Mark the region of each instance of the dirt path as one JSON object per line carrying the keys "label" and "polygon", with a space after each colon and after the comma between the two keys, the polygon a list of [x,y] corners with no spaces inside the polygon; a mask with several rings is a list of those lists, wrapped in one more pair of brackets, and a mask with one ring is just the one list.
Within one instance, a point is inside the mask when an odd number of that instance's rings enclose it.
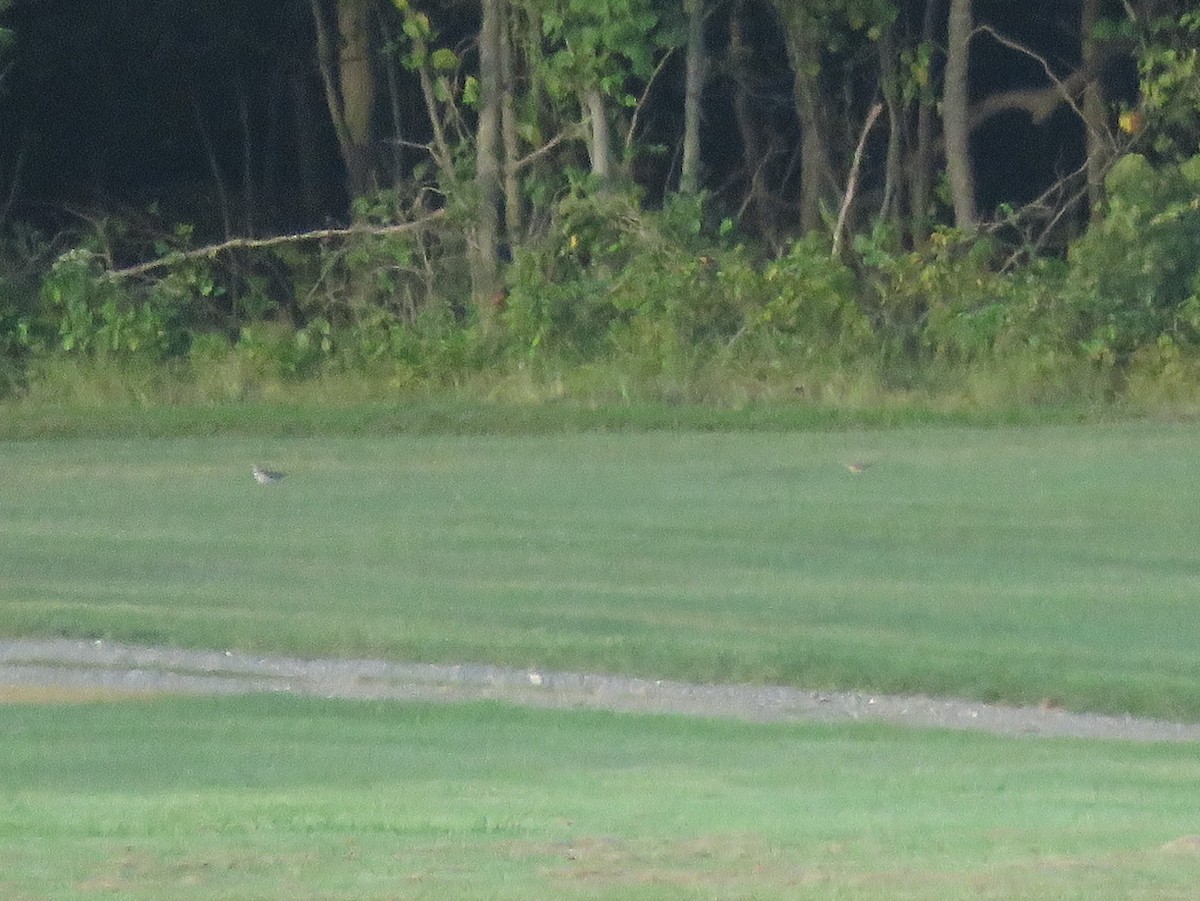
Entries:
{"label": "dirt path", "polygon": [[785,687],[694,684],[605,675],[526,671],[479,665],[399,664],[376,660],[307,659],[66,640],[0,640],[0,700],[71,699],[161,693],[205,695],[268,692],[345,699],[387,699],[449,702],[488,699],[548,708],[589,709],[734,718],[760,722],[883,722],[913,726],[977,730],[1001,735],[1200,742],[1200,725],[996,705],[963,700],[877,695],[854,692],[814,692]]}

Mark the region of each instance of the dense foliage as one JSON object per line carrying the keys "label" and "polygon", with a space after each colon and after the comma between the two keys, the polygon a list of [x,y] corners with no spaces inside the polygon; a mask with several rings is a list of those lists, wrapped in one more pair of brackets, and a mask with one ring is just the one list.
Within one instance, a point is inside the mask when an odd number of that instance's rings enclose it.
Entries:
{"label": "dense foliage", "polygon": [[[480,18],[453,5],[337,0],[286,3],[277,22],[200,7],[170,27],[167,42],[187,50],[167,63],[162,89],[124,98],[133,118],[159,115],[184,95],[199,139],[171,178],[152,167],[117,199],[99,189],[50,192],[47,179],[82,164],[62,146],[46,165],[29,162],[45,137],[30,106],[39,86],[66,86],[47,48],[76,52],[97,33],[129,40],[100,48],[111,93],[156,57],[137,24],[88,15],[47,17],[18,0],[0,34],[0,121],[10,123],[0,149],[0,393],[33,395],[65,371],[156,374],[134,382],[148,398],[156,380],[192,385],[203,397],[244,398],[315,377],[353,373],[389,391],[477,382],[501,391],[725,401],[763,396],[839,400],[865,382],[901,390],[965,384],[961,373],[993,373],[1005,392],[1033,401],[1200,383],[1200,14],[1166,0],[1116,4],[1087,0],[1044,14],[1074,35],[1048,45],[986,0],[964,4],[973,19],[971,104],[960,123],[942,100],[955,73],[942,3],[828,0],[819,4],[536,0],[483,0]],[[1050,140],[1079,167],[1066,174],[1029,165],[1005,182],[1005,161],[985,147],[995,123],[1021,121],[1026,143]],[[292,84],[292,108],[275,108],[253,91],[263,77]],[[946,178],[957,127],[975,143],[956,180]],[[234,62],[221,87],[198,81],[212,65]],[[259,41],[274,31],[304,63]],[[196,53],[191,27],[205,33],[212,58]],[[86,166],[101,167],[104,150],[93,142]],[[256,239],[298,225],[292,239]],[[225,90],[237,120],[218,110]]]}

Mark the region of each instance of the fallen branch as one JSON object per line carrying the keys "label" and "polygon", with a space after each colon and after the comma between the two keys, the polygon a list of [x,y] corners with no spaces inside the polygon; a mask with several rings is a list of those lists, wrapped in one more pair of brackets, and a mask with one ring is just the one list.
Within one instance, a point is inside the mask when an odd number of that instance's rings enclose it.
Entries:
{"label": "fallen branch", "polygon": [[154,260],[118,269],[110,269],[106,274],[109,278],[120,279],[133,277],[195,259],[210,258],[232,249],[256,249],[310,241],[361,235],[392,235],[418,230],[445,215],[445,210],[438,210],[423,218],[410,222],[384,226],[370,226],[360,225],[343,228],[332,228],[261,238],[234,238],[218,243],[184,251],[177,251]]}

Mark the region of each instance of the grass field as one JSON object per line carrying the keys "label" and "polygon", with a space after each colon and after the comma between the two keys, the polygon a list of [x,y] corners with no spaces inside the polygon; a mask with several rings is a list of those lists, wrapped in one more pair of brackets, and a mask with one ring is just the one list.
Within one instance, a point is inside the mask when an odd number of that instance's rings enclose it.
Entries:
{"label": "grass field", "polygon": [[[449,406],[409,411],[222,409],[192,416],[172,409],[77,416],[26,410],[0,424],[0,634],[96,637],[191,646],[452,661],[971,696],[1200,720],[1200,475],[1193,462],[1200,426],[1024,420],[1018,425],[860,419],[668,410],[513,414]],[[863,726],[788,726],[511,708],[309,701],[284,697],[117,700],[84,695],[83,702],[0,704],[0,898],[664,898],[1191,898],[1200,879],[1200,759],[1192,746],[1017,739]],[[256,486],[249,473],[255,462],[289,471],[281,486]],[[859,476],[844,467],[855,459],[874,463]]]}
{"label": "grass field", "polygon": [[776,726],[588,713],[556,713],[483,705],[440,707],[254,697],[242,699],[154,700],[99,704],[0,707],[5,747],[0,776],[0,894],[7,899],[72,899],[80,897],[322,899],[423,898],[1033,898],[1077,899],[1192,898],[1200,878],[1200,760],[1193,747],[1014,739],[874,727]]}
{"label": "grass field", "polygon": [[[1200,426],[1141,423],[972,428],[943,425],[820,431],[566,431],[529,434],[447,434],[330,436],[302,422],[290,437],[287,416],[259,425],[225,425],[212,435],[137,437],[136,421],[116,422],[113,437],[65,436],[0,442],[0,633],[101,637],[172,644],[610,671],[704,680],[736,680],[958,695],[1027,703],[1050,697],[1072,708],[1200,720],[1200,469],[1194,465]],[[284,484],[264,489],[249,477],[255,461],[289,471]],[[861,458],[875,465],[854,476],[842,464]],[[153,413],[149,433],[163,432]]]}

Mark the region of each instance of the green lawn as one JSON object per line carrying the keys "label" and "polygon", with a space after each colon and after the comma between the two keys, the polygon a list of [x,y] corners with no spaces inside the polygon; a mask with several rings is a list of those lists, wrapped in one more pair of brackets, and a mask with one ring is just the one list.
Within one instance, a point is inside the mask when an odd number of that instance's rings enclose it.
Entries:
{"label": "green lawn", "polygon": [[314,701],[262,696],[242,699],[158,700],[98,704],[0,707],[5,763],[0,769],[0,896],[16,900],[106,896],[136,899],[607,898],[1193,898],[1200,876],[1200,758],[1190,746],[1016,739],[862,726],[769,726],[672,718],[539,711],[484,704],[449,707]]}
{"label": "green lawn", "polygon": [[[1138,423],[977,428],[943,426],[820,432],[576,431],[556,434],[288,437],[277,424],[254,432],[191,437],[30,439],[0,442],[0,634],[98,636],[141,642],[615,671],[702,680],[739,680],[954,694],[1031,703],[1049,695],[1070,707],[1200,720],[1200,507],[1199,426]],[[264,489],[249,477],[255,461],[288,470],[284,484]],[[861,457],[876,464],[862,476],[850,475],[842,464]]]}

